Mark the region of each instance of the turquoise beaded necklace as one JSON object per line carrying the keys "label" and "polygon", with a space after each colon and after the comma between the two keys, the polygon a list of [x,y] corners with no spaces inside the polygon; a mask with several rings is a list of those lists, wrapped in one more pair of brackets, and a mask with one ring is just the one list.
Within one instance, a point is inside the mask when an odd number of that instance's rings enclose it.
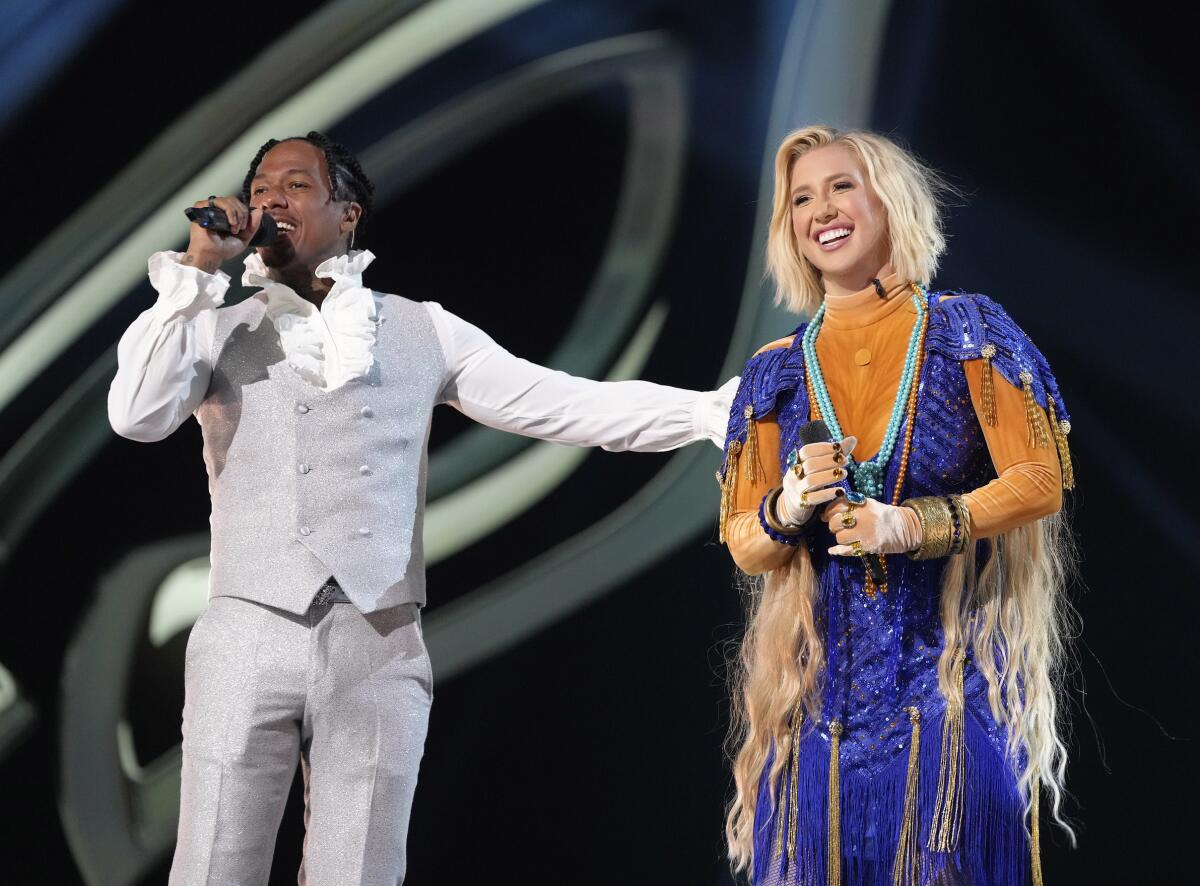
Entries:
{"label": "turquoise beaded necklace", "polygon": [[[915,379],[923,321],[927,309],[924,289],[916,285],[912,300],[917,312],[917,319],[912,331],[898,390],[881,448],[875,457],[865,462],[856,462],[851,455],[847,457],[847,466],[855,489],[869,497],[882,500],[883,496],[884,474],[897,442],[906,407]],[[816,352],[816,340],[821,328],[826,310],[824,303],[807,326],[801,342],[810,386],[822,417],[834,440],[841,440],[844,436],[833,407]]]}

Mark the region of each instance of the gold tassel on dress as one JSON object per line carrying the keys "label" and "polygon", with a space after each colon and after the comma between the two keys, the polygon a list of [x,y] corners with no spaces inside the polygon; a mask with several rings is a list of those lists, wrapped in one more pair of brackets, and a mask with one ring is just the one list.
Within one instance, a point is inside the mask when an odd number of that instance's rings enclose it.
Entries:
{"label": "gold tassel on dress", "polygon": [[951,852],[957,848],[963,811],[964,769],[964,719],[963,674],[965,662],[965,653],[961,649],[956,652],[951,669],[951,680],[957,688],[957,698],[947,699],[947,707],[943,722],[937,791],[927,847],[932,851]]}
{"label": "gold tassel on dress", "polygon": [[1029,437],[1028,446],[1033,447],[1044,448],[1048,443],[1047,431],[1041,415],[1041,411],[1036,402],[1032,388],[1033,374],[1027,370],[1023,370],[1019,375],[1024,391],[1026,417],[1029,430]]}
{"label": "gold tassel on dress", "polygon": [[919,830],[917,811],[920,734],[920,710],[914,706],[908,709],[912,728],[902,823],[893,870],[893,886],[920,886],[920,868],[918,852]]}
{"label": "gold tassel on dress", "polygon": [[796,858],[798,819],[799,761],[802,715],[799,706],[793,716],[793,725],[791,739],[792,746],[790,764],[791,769],[790,778],[790,794],[788,816],[787,849],[789,862],[794,863]]}
{"label": "gold tassel on dress", "polygon": [[1040,834],[1039,821],[1040,787],[1039,779],[1035,776],[1031,782],[1031,852],[1032,886],[1044,886],[1040,856]]}
{"label": "gold tassel on dress", "polygon": [[981,397],[985,420],[989,426],[996,426],[997,416],[993,375],[992,360],[996,353],[996,346],[991,343],[985,343],[982,347],[980,352],[984,362],[983,374],[981,388]]}
{"label": "gold tassel on dress", "polygon": [[827,886],[840,886],[841,882],[840,798],[839,759],[840,755],[840,739],[843,729],[842,724],[837,720],[830,722],[831,752],[829,771],[827,878]]}
{"label": "gold tassel on dress", "polygon": [[786,843],[789,861],[794,863],[796,851],[798,803],[799,748],[802,719],[802,713],[799,706],[792,718],[790,759],[787,771],[790,788],[787,810],[783,808],[784,791],[780,790],[776,810],[777,820],[773,854],[775,860],[780,859],[785,843],[785,818],[788,823],[786,834]]}
{"label": "gold tassel on dress", "polygon": [[776,819],[776,827],[772,857],[773,861],[777,862],[782,856],[784,844],[786,811],[783,804],[785,797],[784,790],[780,789],[777,794],[775,811]]}
{"label": "gold tassel on dress", "polygon": [[758,464],[758,447],[756,423],[753,417],[753,406],[748,404],[744,410],[744,415],[747,425],[745,450],[744,454],[745,462],[745,477],[748,482],[754,483],[759,475]]}
{"label": "gold tassel on dress", "polygon": [[1048,411],[1052,432],[1054,436],[1060,460],[1062,473],[1062,485],[1065,490],[1074,490],[1075,480],[1067,436],[1070,431],[1070,422],[1065,420],[1057,420],[1053,399],[1048,397]]}
{"label": "gold tassel on dress", "polygon": [[736,485],[738,461],[742,445],[740,441],[734,440],[729,444],[723,472],[717,473],[717,480],[721,488],[721,495],[719,519],[719,539],[722,544],[727,542],[727,523],[733,508]]}

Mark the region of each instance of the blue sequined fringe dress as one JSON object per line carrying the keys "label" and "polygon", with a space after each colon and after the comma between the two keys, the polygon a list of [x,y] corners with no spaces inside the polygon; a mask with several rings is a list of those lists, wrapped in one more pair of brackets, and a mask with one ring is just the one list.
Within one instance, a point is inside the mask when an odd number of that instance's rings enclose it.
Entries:
{"label": "blue sequined fringe dress", "polygon": [[[943,646],[939,599],[944,560],[913,561],[902,555],[887,557],[887,593],[865,594],[863,568],[856,560],[826,555],[835,542],[822,524],[806,542],[819,578],[819,608],[826,626],[827,669],[821,722],[803,725],[796,771],[786,762],[773,796],[763,776],[756,813],[753,883],[826,886],[829,844],[830,723],[841,724],[838,764],[841,882],[850,886],[890,886],[903,818],[913,730],[909,710],[915,706],[921,715],[915,817],[922,883],[1007,886],[1029,882],[1030,865],[1023,799],[1016,788],[1016,764],[1005,755],[1006,733],[991,717],[985,680],[967,658],[963,676],[965,710],[962,719],[962,810],[952,851],[929,849],[939,785],[946,703],[938,689],[937,664]],[[979,358],[983,343],[996,345],[995,369],[1017,387],[1023,371],[1033,374],[1032,393],[1043,408],[1050,397],[1060,417],[1068,416],[1045,358],[997,305],[980,295],[940,302],[936,292],[929,296],[930,319],[903,498],[964,493],[989,483],[995,474],[970,395],[961,361]],[[797,433],[809,416],[800,328],[792,347],[764,352],[748,363],[731,415],[728,441],[747,439],[746,405],[756,419],[774,411],[781,431],[781,460],[798,445]],[[894,489],[901,460],[898,449],[887,468],[884,489]]]}

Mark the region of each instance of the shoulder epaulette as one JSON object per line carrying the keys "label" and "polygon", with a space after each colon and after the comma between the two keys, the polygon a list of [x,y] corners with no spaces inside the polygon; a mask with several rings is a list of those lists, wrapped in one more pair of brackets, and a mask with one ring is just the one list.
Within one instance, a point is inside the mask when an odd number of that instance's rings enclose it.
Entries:
{"label": "shoulder epaulette", "polygon": [[[1029,337],[998,303],[984,295],[952,292],[930,294],[930,322],[927,336],[928,348],[949,358],[961,361],[980,359],[985,361],[981,394],[984,419],[990,427],[996,424],[993,371],[1024,391],[1031,446],[1046,446],[1053,437],[1060,457],[1064,488],[1073,489],[1074,479],[1067,439],[1071,429],[1070,417],[1057,382],[1046,358]],[[1049,417],[1049,433],[1037,407],[1044,409]],[[957,296],[943,301],[945,295]]]}

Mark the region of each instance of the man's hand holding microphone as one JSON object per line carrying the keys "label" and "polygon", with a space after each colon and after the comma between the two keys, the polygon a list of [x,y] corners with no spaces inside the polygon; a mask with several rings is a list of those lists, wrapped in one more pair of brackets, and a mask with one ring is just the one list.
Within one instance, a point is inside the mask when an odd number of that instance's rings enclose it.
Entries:
{"label": "man's hand holding microphone", "polygon": [[252,210],[234,196],[220,197],[214,195],[193,205],[185,213],[191,221],[189,245],[183,263],[197,267],[208,273],[214,273],[224,261],[234,258],[248,247],[270,244],[278,234],[272,217],[259,210]]}

